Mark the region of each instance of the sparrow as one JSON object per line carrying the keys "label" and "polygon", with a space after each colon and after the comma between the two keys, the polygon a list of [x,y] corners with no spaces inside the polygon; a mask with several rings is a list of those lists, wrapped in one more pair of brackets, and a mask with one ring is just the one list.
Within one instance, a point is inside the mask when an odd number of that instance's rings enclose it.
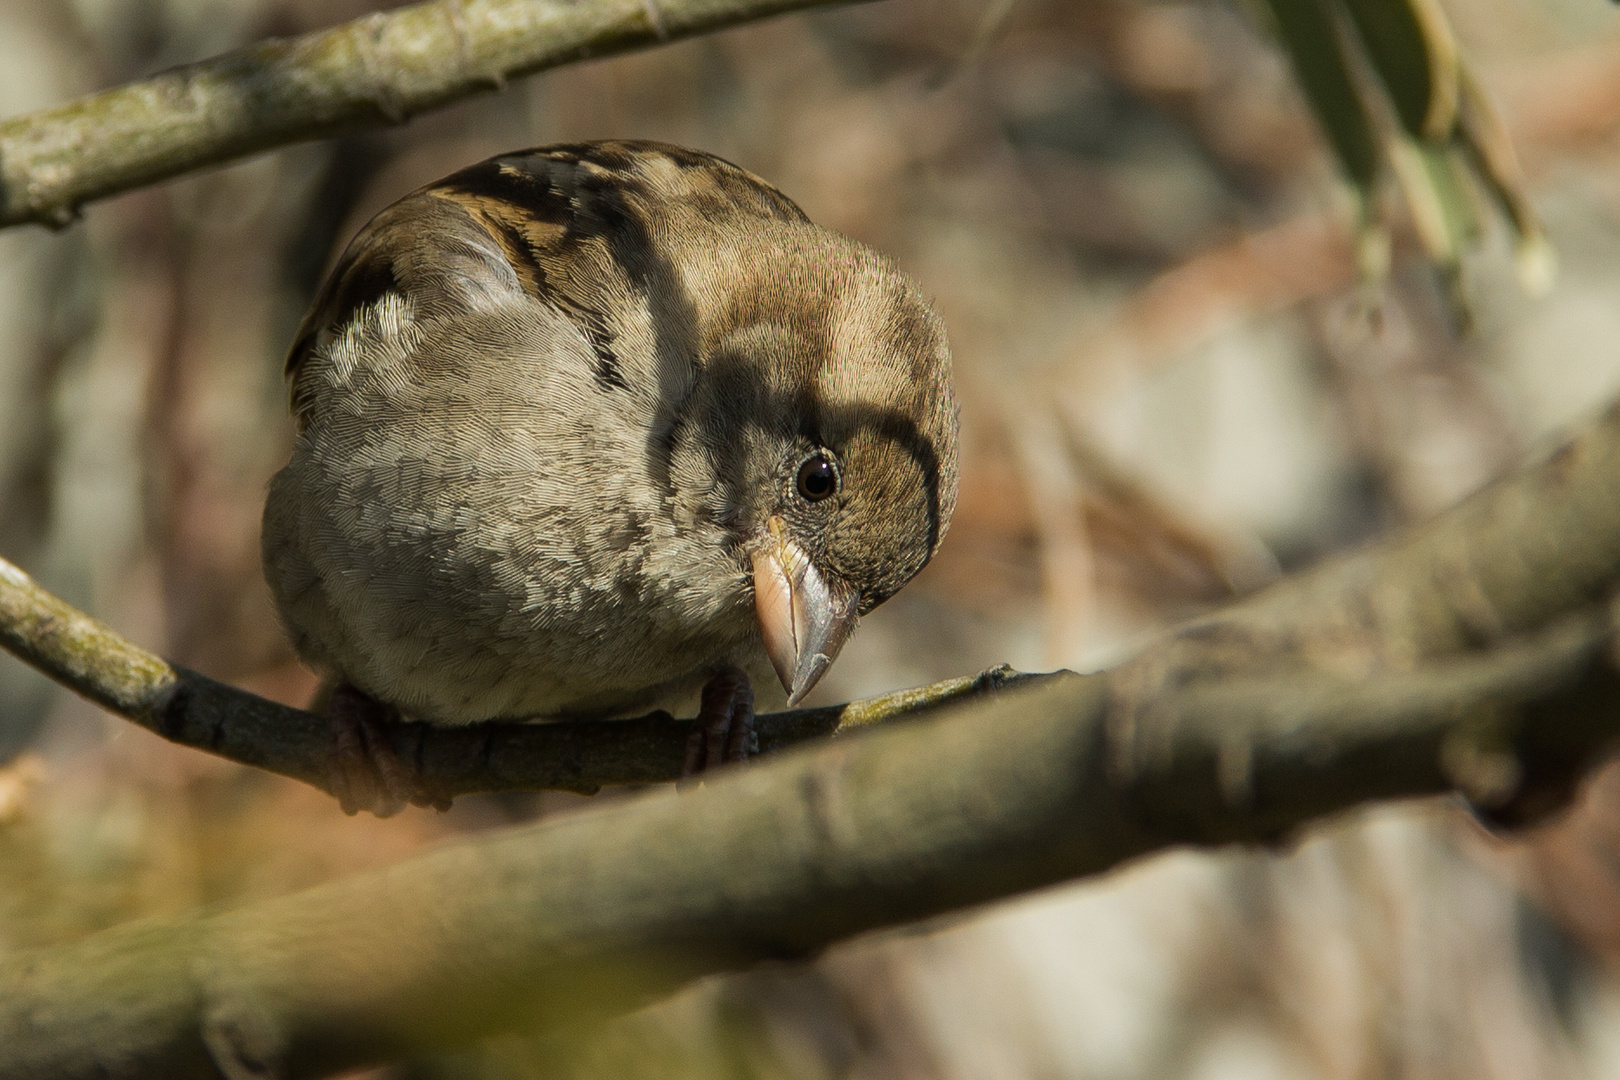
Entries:
{"label": "sparrow", "polygon": [[914,283],[873,250],[812,223],[794,202],[765,181],[711,154],[652,142],[606,141],[535,148],[492,157],[411,193],[381,212],[349,243],[306,314],[285,364],[297,437],[289,462],[270,483],[262,529],[262,566],[297,653],[328,680],[334,735],[332,787],[347,811],[395,812],[407,801],[448,805],[420,786],[375,733],[379,724],[615,717],[700,698],[685,770],[745,759],[751,750],[754,679],[778,678],[790,705],[802,700],[830,666],[858,621],[925,567],[944,537],[956,499],[958,422],[944,328]]}

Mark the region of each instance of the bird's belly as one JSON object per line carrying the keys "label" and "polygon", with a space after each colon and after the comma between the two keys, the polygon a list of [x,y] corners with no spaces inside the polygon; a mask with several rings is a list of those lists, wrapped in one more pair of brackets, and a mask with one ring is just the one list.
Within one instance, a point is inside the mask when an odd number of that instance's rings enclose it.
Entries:
{"label": "bird's belly", "polygon": [[341,531],[330,528],[323,512],[335,500],[299,498],[296,460],[274,482],[266,516],[283,515],[266,533],[265,568],[279,607],[300,654],[312,664],[419,719],[450,725],[497,719],[622,715],[655,707],[675,707],[723,665],[738,664],[758,671],[762,655],[746,573],[717,531],[687,527],[600,503],[575,516],[445,514],[438,518],[394,510],[404,502],[375,498]]}
{"label": "bird's belly", "polygon": [[434,639],[431,625],[424,625],[425,635],[376,642],[365,654],[346,657],[342,667],[363,689],[394,704],[410,717],[443,724],[461,724],[493,719],[589,718],[627,715],[661,707],[676,711],[690,704],[703,683],[718,669],[731,663],[757,668],[762,651],[752,626],[722,619],[717,625],[691,625],[684,634],[671,635],[658,619],[625,612],[598,631],[582,632],[580,627],[536,626],[526,633],[494,629],[474,640],[463,634],[453,645]]}

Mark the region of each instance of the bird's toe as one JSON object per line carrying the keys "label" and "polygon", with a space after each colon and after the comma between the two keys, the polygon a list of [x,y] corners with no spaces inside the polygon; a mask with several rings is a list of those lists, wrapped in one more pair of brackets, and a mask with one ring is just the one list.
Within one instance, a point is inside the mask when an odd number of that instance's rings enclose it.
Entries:
{"label": "bird's toe", "polygon": [[744,762],[758,749],[754,727],[753,691],[748,675],[739,668],[729,667],[716,674],[704,687],[699,713],[694,722],[688,739],[682,777],[691,777],[724,764]]}
{"label": "bird's toe", "polygon": [[447,810],[451,804],[448,796],[430,786],[419,772],[402,761],[395,751],[388,730],[401,721],[397,710],[370,697],[351,685],[345,684],[333,691],[329,712],[334,740],[330,771],[330,787],[345,813],[351,815],[367,809],[379,818],[392,816],[409,804]]}

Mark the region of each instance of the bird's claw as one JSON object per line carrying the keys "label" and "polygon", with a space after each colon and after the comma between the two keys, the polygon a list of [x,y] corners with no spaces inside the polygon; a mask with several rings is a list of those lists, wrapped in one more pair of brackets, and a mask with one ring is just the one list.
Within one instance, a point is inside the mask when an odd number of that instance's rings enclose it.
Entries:
{"label": "bird's claw", "polygon": [[683,780],[725,764],[744,762],[758,750],[754,722],[753,694],[750,680],[745,672],[735,667],[728,667],[714,676],[703,688],[700,709],[688,738],[682,772]]}
{"label": "bird's claw", "polygon": [[399,722],[398,712],[347,683],[332,691],[329,713],[334,741],[330,767],[329,787],[345,813],[351,815],[367,809],[379,818],[391,817],[409,804],[434,807],[442,811],[448,809],[452,800],[442,792],[432,789],[417,771],[407,766],[395,752],[387,728]]}

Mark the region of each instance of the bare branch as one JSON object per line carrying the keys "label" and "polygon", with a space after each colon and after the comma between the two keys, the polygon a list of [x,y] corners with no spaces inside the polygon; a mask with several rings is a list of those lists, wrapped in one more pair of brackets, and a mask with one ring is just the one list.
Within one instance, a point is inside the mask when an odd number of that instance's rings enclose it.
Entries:
{"label": "bare branch", "polygon": [[1620,402],[1543,461],[1495,483],[1430,522],[1281,581],[1251,597],[1183,624],[1120,673],[1126,691],[1151,698],[1156,686],[1194,678],[1219,678],[1228,673],[1313,669],[1349,677],[1369,677],[1381,671],[1406,671],[1427,659],[1484,647],[1538,627],[1612,593],[1620,581]]}
{"label": "bare branch", "polygon": [[[0,558],[0,645],[80,695],[174,742],[297,779],[327,791],[332,732],[325,717],[272,702],[169,663],[125,639],[105,625],[48,593],[14,565]],[[660,712],[636,719],[539,723],[490,723],[454,728],[407,722],[391,730],[397,755],[417,764],[425,781],[449,796],[503,790],[561,789],[591,793],[603,786],[668,782],[679,778],[691,722]],[[1006,686],[1049,678],[1001,669],[841,705],[764,714],[756,724],[762,753],[882,721],[914,716]]]}
{"label": "bare branch", "polygon": [[434,0],[290,39],[270,40],[72,102],[0,122],[0,228],[30,221],[59,227],[72,221],[82,204],[282,145],[405,120],[412,115],[503,86],[506,80],[588,57],[611,55],[789,12],[844,0]]}

